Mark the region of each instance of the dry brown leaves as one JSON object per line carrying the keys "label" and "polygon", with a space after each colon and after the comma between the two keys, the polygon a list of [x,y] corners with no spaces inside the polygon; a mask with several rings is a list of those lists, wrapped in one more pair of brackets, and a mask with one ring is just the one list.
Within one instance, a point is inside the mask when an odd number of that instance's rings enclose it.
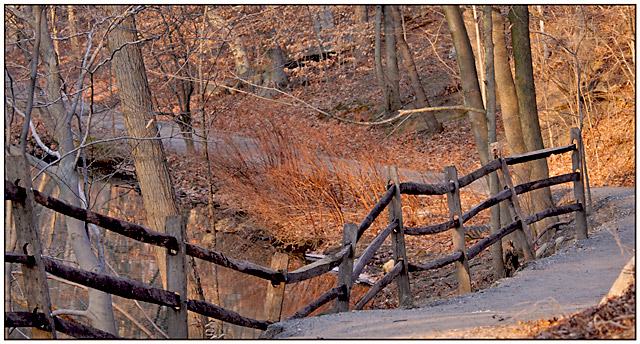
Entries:
{"label": "dry brown leaves", "polygon": [[603,305],[585,310],[564,318],[549,320],[540,320],[532,324],[533,338],[538,339],[635,339],[636,311],[636,303],[635,282],[621,297],[612,299]]}

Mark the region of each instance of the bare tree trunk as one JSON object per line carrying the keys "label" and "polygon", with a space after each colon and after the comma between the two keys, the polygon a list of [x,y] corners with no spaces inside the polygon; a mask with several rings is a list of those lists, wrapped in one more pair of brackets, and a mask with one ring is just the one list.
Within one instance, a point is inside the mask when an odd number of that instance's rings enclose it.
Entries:
{"label": "bare tree trunk", "polygon": [[[494,68],[494,61],[492,33],[491,6],[484,5],[483,10],[483,16],[485,51],[486,91],[486,97],[485,95],[488,129],[488,140],[489,144],[497,142],[496,113],[496,87]],[[505,273],[503,257],[502,240],[499,240],[491,246],[492,258],[492,263],[494,271],[494,280],[505,277]],[[490,208],[491,226],[491,232],[494,233],[500,229],[500,205],[495,205]],[[492,196],[500,192],[500,186],[497,171],[489,175],[490,192]]]}
{"label": "bare tree trunk", "polygon": [[[426,94],[419,77],[415,63],[408,45],[404,38],[402,26],[401,24],[402,20],[398,7],[394,5],[390,6],[390,8],[393,18],[395,30],[395,38],[410,79],[412,87],[416,96],[417,103],[420,108],[430,107]],[[441,132],[443,129],[442,124],[438,122],[433,112],[422,112],[419,117],[423,124],[427,129],[428,133],[434,133]]]}
{"label": "bare tree trunk", "polygon": [[486,107],[486,84],[484,83],[485,77],[485,66],[482,64],[485,60],[482,49],[481,40],[480,25],[478,13],[476,5],[472,5],[473,19],[474,28],[475,32],[476,43],[477,61],[477,69],[479,73],[480,79],[479,77],[480,82],[481,94],[483,98],[483,102]]}
{"label": "bare tree trunk", "polygon": [[[495,65],[495,73],[497,93],[500,104],[505,134],[510,152],[512,154],[521,154],[527,152],[522,136],[522,131],[519,114],[518,100],[514,83],[511,72],[506,45],[504,21],[498,9],[495,8],[492,15],[493,27],[493,34]],[[528,171],[527,164],[515,165],[515,172],[517,184],[528,181],[528,175],[524,174]]]}
{"label": "bare tree trunk", "polygon": [[[151,95],[141,52],[138,45],[125,44],[136,40],[134,23],[132,18],[128,17],[110,32],[108,36],[108,46],[110,51],[118,51],[114,54],[112,62],[112,70],[115,77],[127,131],[130,136],[138,138],[153,138],[158,137],[158,129],[152,121],[154,117],[152,106]],[[161,139],[151,140],[131,141],[132,153],[137,174],[150,227],[158,232],[165,232],[165,217],[178,214],[177,205]],[[156,256],[161,272],[163,283],[166,283],[165,249],[159,247],[156,251]],[[148,126],[149,121],[153,124]]]}
{"label": "bare tree trunk", "polygon": [[[482,98],[480,91],[473,52],[465,26],[458,6],[447,5],[443,7],[446,19],[452,38],[455,48],[457,61],[460,72],[463,93],[466,105],[478,109],[484,109]],[[487,164],[489,160],[488,145],[488,129],[485,115],[475,112],[468,111],[467,115],[469,119],[474,137],[475,142],[479,152],[480,160],[482,165]]]}
{"label": "bare tree trunk", "polygon": [[80,43],[79,36],[76,35],[80,31],[76,10],[77,5],[67,5],[67,13],[69,25],[70,33],[71,35],[70,40],[72,51],[79,55],[80,53]]}
{"label": "bare tree trunk", "polygon": [[[108,46],[110,51],[118,51],[113,55],[112,68],[116,81],[127,132],[130,136],[138,138],[158,138],[158,129],[152,120],[154,116],[151,93],[148,82],[142,54],[139,46],[135,44],[125,44],[136,40],[136,27],[132,16],[128,16],[108,34]],[[161,232],[165,232],[165,218],[170,215],[179,215],[178,206],[162,143],[159,138],[154,140],[132,140],[132,153],[138,179],[149,224],[152,229]],[[166,249],[157,247],[155,252],[163,283],[166,287]],[[204,324],[200,326],[189,326],[189,338],[204,338]],[[189,283],[189,297],[198,296],[195,283]],[[198,323],[196,313],[189,313],[190,323]]]}
{"label": "bare tree trunk", "polygon": [[180,112],[176,118],[176,121],[180,128],[187,150],[188,154],[195,154],[196,152],[193,137],[192,112],[191,109],[191,100],[194,90],[193,81],[189,79],[191,78],[187,71],[192,65],[186,61],[184,66],[180,66],[176,60],[176,66],[180,72],[178,73],[185,78],[181,80],[177,80],[178,91],[178,96]]}
{"label": "bare tree trunk", "polygon": [[[523,139],[528,151],[540,150],[544,148],[538,116],[537,109],[535,88],[533,74],[529,33],[529,14],[527,5],[519,5],[511,7],[509,18],[512,25],[511,32],[515,66],[515,81],[521,125],[523,132]],[[530,192],[533,211],[537,212],[554,206],[550,189],[548,187]],[[531,162],[530,180],[544,179],[550,177],[546,159],[540,159]],[[552,217],[539,222],[534,227],[537,235],[551,223],[557,222],[557,217]]]}
{"label": "bare tree trunk", "polygon": [[382,62],[381,33],[382,29],[382,6],[377,5],[376,8],[375,31],[375,51],[374,53],[377,79],[379,87],[383,90],[383,98],[384,104],[383,108],[385,112],[387,109],[387,105],[385,105],[389,103],[389,88],[385,80],[384,70]]}
{"label": "bare tree trunk", "polygon": [[398,66],[396,45],[394,23],[392,15],[390,10],[390,6],[383,6],[384,27],[385,37],[386,67],[386,81],[389,86],[389,97],[386,110],[388,115],[394,115],[401,107],[399,84],[400,79]]}
{"label": "bare tree trunk", "polygon": [[[497,6],[492,12],[493,33],[492,38],[494,45],[495,70],[496,87],[497,95],[499,99],[503,124],[509,150],[511,154],[521,154],[527,152],[522,136],[522,130],[519,115],[518,100],[509,62],[506,43],[506,36],[503,18]],[[529,162],[513,166],[512,168],[516,183],[520,184],[528,181]],[[510,216],[508,211],[506,205],[501,205],[501,221],[504,226],[511,222]],[[509,234],[508,239],[514,242],[515,247],[520,251],[522,250],[519,243],[514,234]],[[529,202],[525,204],[530,208]]]}
{"label": "bare tree trunk", "polygon": [[[63,101],[59,66],[54,44],[46,20],[41,22],[42,39],[39,52],[46,70],[47,97],[49,104],[49,112],[53,118],[55,125],[53,132],[56,140],[59,144],[59,153],[63,156],[55,172],[59,179],[60,198],[73,205],[78,207],[82,206],[78,193],[79,178],[75,162],[75,154],[65,154],[75,149],[71,121],[73,117],[73,111],[68,111]],[[66,224],[71,244],[79,266],[84,270],[106,273],[105,269],[93,251],[83,222],[69,217],[65,217]],[[88,288],[89,302],[86,311],[86,315],[90,321],[92,326],[110,333],[116,334],[111,295],[94,289]]]}

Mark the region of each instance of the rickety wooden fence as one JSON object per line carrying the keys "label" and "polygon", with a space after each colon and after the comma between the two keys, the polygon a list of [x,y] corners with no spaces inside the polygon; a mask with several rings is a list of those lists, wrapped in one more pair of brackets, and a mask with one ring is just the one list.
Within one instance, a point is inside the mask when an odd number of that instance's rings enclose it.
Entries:
{"label": "rickety wooden fence", "polygon": [[[394,280],[398,286],[399,303],[403,307],[411,307],[413,303],[409,285],[409,272],[434,270],[455,262],[459,293],[471,291],[468,261],[485,249],[510,233],[517,232],[526,251],[528,242],[526,226],[550,216],[576,212],[577,239],[587,238],[584,192],[581,161],[577,147],[582,143],[578,128],[572,128],[572,144],[565,146],[546,149],[514,156],[502,157],[499,146],[494,149],[494,160],[474,172],[458,178],[454,167],[445,168],[446,182],[438,184],[408,182],[400,183],[395,167],[386,169],[387,191],[360,224],[344,224],[342,249],[337,253],[293,271],[287,271],[286,263],[272,262],[273,269],[245,261],[232,259],[222,254],[184,241],[185,222],[182,217],[167,217],[166,234],[71,205],[27,187],[16,185],[18,180],[28,180],[29,176],[8,175],[9,180],[5,180],[5,199],[12,200],[14,214],[23,214],[36,203],[60,213],[104,228],[138,241],[167,248],[167,290],[152,287],[130,279],[86,271],[61,264],[39,254],[5,252],[5,262],[21,263],[26,269],[36,269],[44,280],[39,294],[27,294],[27,298],[38,298],[45,290],[48,295],[44,271],[67,280],[123,297],[170,307],[169,334],[171,338],[186,338],[187,331],[186,312],[191,311],[237,325],[264,330],[273,322],[280,320],[284,285],[298,282],[325,274],[339,265],[338,285],[330,289],[286,319],[305,317],[331,300],[337,299],[334,307],[338,312],[349,310],[351,288],[360,274],[387,237],[391,235],[395,264],[356,304],[354,309],[362,309],[377,293]],[[267,316],[267,320],[252,319],[204,300],[193,300],[186,297],[187,275],[184,269],[187,255],[267,280],[276,288],[270,291],[274,309]],[[50,316],[49,298],[40,298],[36,313],[6,312],[5,327],[30,326],[54,337],[56,330],[78,338],[114,338],[112,334]],[[403,227],[400,195],[447,195],[451,219],[444,223],[416,228]],[[429,235],[451,230],[454,242],[454,253],[423,266],[411,264],[406,259],[404,235]],[[572,151],[572,173],[513,186],[508,166]],[[576,203],[555,207],[524,218],[516,196],[536,189],[573,181]],[[466,249],[464,240],[464,224],[479,212],[506,200],[515,221]],[[496,171],[500,172],[507,189],[487,199],[463,213],[460,207],[459,190],[469,185],[474,181]],[[388,205],[390,225],[378,234],[354,263],[355,244]],[[35,237],[28,238],[30,246],[39,247],[40,243],[35,232]],[[525,259],[532,259],[532,252],[528,252]],[[25,216],[24,224],[28,226],[29,218]]]}

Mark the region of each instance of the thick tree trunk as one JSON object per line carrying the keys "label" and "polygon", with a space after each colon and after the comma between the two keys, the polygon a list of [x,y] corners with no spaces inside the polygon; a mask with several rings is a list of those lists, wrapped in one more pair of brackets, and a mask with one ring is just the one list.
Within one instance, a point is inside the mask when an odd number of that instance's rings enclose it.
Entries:
{"label": "thick tree trunk", "polygon": [[[42,33],[42,38],[39,52],[46,71],[47,96],[49,103],[49,111],[55,124],[54,133],[55,138],[59,145],[58,149],[62,158],[55,172],[60,180],[58,184],[60,191],[60,198],[72,205],[80,207],[82,202],[78,196],[79,177],[75,166],[75,154],[65,154],[75,149],[71,127],[72,113],[68,111],[62,100],[62,89],[58,59],[50,32],[47,25],[47,21],[43,20],[41,25]],[[93,252],[91,243],[86,233],[84,223],[69,217],[64,217],[71,244],[79,266],[84,270],[106,273],[104,267]],[[89,302],[86,312],[92,326],[112,334],[116,334],[111,295],[94,289],[89,288]]]}
{"label": "thick tree trunk", "polygon": [[[126,43],[136,40],[136,27],[132,17],[128,17],[112,30],[108,36],[108,45],[110,52],[119,49],[113,56],[112,68],[116,81],[126,128],[129,135],[138,138],[151,138],[158,137],[158,130],[155,124],[151,122],[154,117],[152,106],[152,99],[140,46]],[[170,215],[180,215],[162,143],[160,139],[154,140],[131,140],[133,158],[147,216],[151,228],[160,232],[165,232],[165,218]],[[155,252],[163,283],[166,287],[166,249],[157,247]],[[204,323],[199,326],[189,326],[189,338],[204,338]],[[194,288],[196,283],[189,283],[189,298],[199,298]],[[197,323],[197,314],[189,313],[190,323]]]}
{"label": "thick tree trunk", "polygon": [[[456,52],[456,56],[461,78],[463,93],[466,105],[478,109],[485,109],[480,91],[473,52],[465,26],[458,6],[447,5],[443,7],[446,19],[452,38]],[[487,164],[489,160],[488,147],[488,129],[485,115],[475,112],[468,112],[467,114],[470,122],[475,142],[479,151],[480,159],[482,165]]]}
{"label": "thick tree trunk", "polygon": [[[529,32],[529,14],[527,5],[518,5],[512,7],[509,14],[509,18],[512,25],[511,29],[515,68],[515,81],[521,125],[523,132],[523,139],[528,151],[543,149],[544,147],[537,111],[536,97],[533,73]],[[550,188],[543,188],[530,193],[534,213],[554,206]],[[550,177],[546,159],[540,159],[531,162],[529,180],[543,179]],[[557,217],[552,217],[539,222],[535,225],[536,235],[540,234],[542,230],[552,223],[557,222]]]}
{"label": "thick tree trunk", "polygon": [[394,115],[401,107],[399,84],[400,80],[397,57],[394,23],[390,8],[390,6],[383,6],[384,27],[385,39],[386,67],[386,81],[389,86],[389,98],[387,104],[386,112],[390,116]]}
{"label": "thick tree trunk", "polygon": [[[110,51],[119,50],[115,53],[111,64],[113,73],[115,77],[126,127],[129,135],[138,138],[151,138],[158,137],[158,129],[152,121],[154,117],[151,96],[142,56],[139,46],[124,43],[136,41],[135,26],[131,17],[124,20],[108,34],[108,46]],[[150,227],[158,232],[165,232],[165,217],[178,214],[177,205],[161,139],[149,140],[131,141],[133,158]],[[163,282],[166,282],[165,259],[165,249],[159,248],[155,251]]]}
{"label": "thick tree trunk", "polygon": [[[412,88],[413,88],[415,94],[418,107],[422,108],[430,106],[423,86],[420,80],[415,63],[408,45],[405,39],[402,31],[401,18],[400,12],[397,6],[393,5],[388,7],[390,7],[393,18],[395,30],[395,38],[410,79]],[[442,124],[438,122],[433,112],[422,112],[418,117],[423,122],[423,126],[427,128],[428,133],[434,133],[441,132],[443,129]]]}
{"label": "thick tree trunk", "polygon": [[[496,7],[492,13],[493,29],[494,55],[495,59],[495,73],[497,94],[500,104],[501,111],[505,134],[509,148],[510,154],[522,154],[528,151],[523,141],[521,123],[520,124],[518,101],[515,86],[512,75],[506,46],[504,20],[498,9]],[[515,179],[518,184],[529,181],[528,176],[528,163],[514,166],[515,173]]]}
{"label": "thick tree trunk", "polygon": [[[489,144],[497,142],[496,113],[496,87],[494,67],[494,59],[492,33],[491,6],[484,5],[483,10],[483,25],[485,47],[486,97],[485,95],[488,129],[488,140]],[[502,240],[499,240],[491,246],[492,258],[492,262],[495,280],[505,277],[502,244]],[[491,233],[497,232],[500,228],[500,205],[494,205],[490,210]],[[499,178],[497,172],[493,172],[489,177],[490,183],[490,191],[492,196],[500,192]]]}

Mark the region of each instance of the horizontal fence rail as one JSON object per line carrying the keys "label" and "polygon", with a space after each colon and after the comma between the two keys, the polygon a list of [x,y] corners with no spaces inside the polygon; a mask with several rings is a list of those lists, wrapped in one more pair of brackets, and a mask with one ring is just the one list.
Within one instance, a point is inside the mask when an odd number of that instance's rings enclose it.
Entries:
{"label": "horizontal fence rail", "polygon": [[[55,276],[89,287],[122,297],[147,302],[164,306],[176,307],[179,306],[179,297],[174,293],[161,289],[149,286],[137,281],[122,277],[119,277],[87,271],[62,264],[55,261],[47,257],[42,257],[44,263],[45,271]],[[33,256],[29,256],[17,253],[7,252],[5,255],[5,262],[28,264],[34,260]]]}
{"label": "horizontal fence rail", "polygon": [[[576,180],[579,178],[579,173],[571,173],[536,181],[521,184],[515,187],[516,194],[523,194],[538,189],[550,186],[557,185]],[[511,197],[511,191],[507,189],[485,200],[466,212],[462,214],[461,218],[463,223],[465,223],[480,212]],[[450,229],[458,225],[459,219],[444,222],[440,224],[423,227],[411,228],[413,227],[405,227],[405,234],[414,235],[423,235],[436,234]]]}
{"label": "horizontal fence rail", "polygon": [[[522,224],[520,220],[511,223],[505,226],[481,240],[466,250],[467,259],[472,259],[489,246],[505,236],[520,228]],[[525,223],[530,224],[537,222],[545,218],[583,210],[582,204],[578,203],[571,203],[571,204],[555,207],[534,214],[525,218]],[[409,264],[409,271],[421,271],[438,269],[462,259],[462,252],[456,252],[448,256],[436,260],[424,266]]]}
{"label": "horizontal fence rail", "polygon": [[[106,216],[95,212],[71,205],[65,202],[34,190],[35,201],[40,204],[59,213],[72,217],[85,222],[94,224],[137,241],[176,250],[178,246],[176,238],[167,234],[161,233],[136,224]],[[286,280],[283,273],[250,262],[228,258],[224,254],[191,244],[187,242],[187,254],[194,257],[247,274],[269,280],[276,284]],[[25,189],[5,180],[5,199],[19,202],[23,202],[25,198]]]}
{"label": "horizontal fence rail", "polygon": [[[104,331],[85,325],[69,321],[56,316],[53,316],[56,331],[66,334],[79,339],[124,339]],[[5,312],[5,327],[35,327],[47,331],[51,331],[49,324],[45,318],[44,314],[38,312],[34,313],[28,312]]]}
{"label": "horizontal fence rail", "polygon": [[[137,281],[126,278],[91,272],[67,266],[56,262],[47,257],[42,257],[45,264],[45,270],[55,276],[89,287],[122,297],[170,307],[180,307],[180,297],[176,294],[162,289],[149,286]],[[251,319],[240,315],[234,311],[228,310],[205,301],[187,299],[188,310],[237,325],[261,329],[266,329],[270,322]],[[5,262],[14,263],[31,264],[35,257],[12,252],[5,252]]]}
{"label": "horizontal fence rail", "polygon": [[[446,182],[437,184],[433,184],[412,182],[404,182],[400,184],[400,191],[402,194],[415,195],[443,195],[453,190],[454,186],[451,182]],[[573,144],[570,145],[545,149],[528,153],[505,157],[503,158],[508,165],[517,164],[571,151],[576,150],[576,146]],[[460,188],[470,185],[473,182],[501,168],[501,159],[494,159],[487,164],[476,170],[458,179]]]}

